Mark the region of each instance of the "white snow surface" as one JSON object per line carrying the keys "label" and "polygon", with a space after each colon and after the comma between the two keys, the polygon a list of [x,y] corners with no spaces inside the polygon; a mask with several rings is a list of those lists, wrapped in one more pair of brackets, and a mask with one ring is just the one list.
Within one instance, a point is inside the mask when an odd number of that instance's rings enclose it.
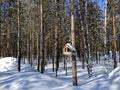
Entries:
{"label": "white snow surface", "polygon": [[0,90],[120,90],[120,67],[117,68],[108,74],[105,74],[104,66],[102,64],[96,65],[98,64],[94,64],[93,69],[93,76],[89,78],[88,75],[86,68],[85,70],[81,69],[81,64],[79,61],[77,64],[77,69],[78,75],[77,73],[78,82],[78,86],[72,86],[72,70],[71,63],[68,63],[68,72],[66,77],[65,72],[63,69],[62,63],[60,64],[60,68],[58,72],[58,77],[55,77],[55,72],[52,72],[52,65],[50,62],[46,67],[46,71],[42,74],[36,70],[34,69],[28,64],[21,63],[21,72],[19,72],[17,71],[17,67],[18,63],[16,58],[11,57],[7,57],[5,58],[1,58],[0,61]]}
{"label": "white snow surface", "polygon": [[71,43],[67,43],[66,45],[70,47],[69,48],[73,51],[76,51],[75,47],[72,46]]}

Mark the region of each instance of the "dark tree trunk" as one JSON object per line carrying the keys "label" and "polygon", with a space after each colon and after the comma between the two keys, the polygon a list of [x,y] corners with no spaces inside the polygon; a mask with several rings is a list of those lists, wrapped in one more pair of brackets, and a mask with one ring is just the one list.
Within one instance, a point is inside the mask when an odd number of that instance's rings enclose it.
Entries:
{"label": "dark tree trunk", "polygon": [[113,19],[112,17],[113,21],[113,29],[112,33],[113,35],[112,39],[113,51],[113,56],[114,64],[114,68],[118,67],[117,66],[116,55],[117,48],[116,50],[116,2],[117,1],[113,0]]}
{"label": "dark tree trunk", "polygon": [[30,32],[31,32],[30,28],[31,16],[31,12],[29,10],[29,4],[31,1],[32,0],[27,0],[28,6],[28,14],[29,12],[28,20],[27,33],[27,53],[28,63],[30,64],[31,63],[30,60],[31,59],[30,52],[30,43],[31,45],[30,40]]}
{"label": "dark tree trunk", "polygon": [[1,26],[2,20],[1,22],[2,17],[1,13],[2,15],[1,11],[2,12],[1,8],[2,2],[2,0],[0,0],[0,58],[2,55],[2,37],[1,32],[2,28],[1,30]]}
{"label": "dark tree trunk", "polygon": [[58,53],[57,55],[58,51],[58,6],[59,0],[55,0],[55,52],[54,56],[56,63],[56,76],[57,78],[58,65]]}
{"label": "dark tree trunk", "polygon": [[17,0],[18,8],[18,14],[17,12],[18,16],[18,70],[20,73],[21,69],[21,61],[20,48],[20,0]]}
{"label": "dark tree trunk", "polygon": [[6,56],[10,56],[10,42],[11,38],[10,40],[11,28],[11,13],[10,4],[10,0],[8,0],[8,6],[9,4],[8,11],[8,18],[7,22],[8,20],[7,33],[7,45],[6,52]]}
{"label": "dark tree trunk", "polygon": [[[40,71],[40,26],[39,28],[40,24],[38,21],[38,26],[37,24],[38,28],[37,41],[37,70]],[[40,11],[40,0],[39,0],[38,5],[38,18],[40,21],[40,13],[39,15]]]}
{"label": "dark tree trunk", "polygon": [[42,0],[41,0],[40,5],[40,13],[41,19],[40,17],[41,25],[41,73],[44,73],[44,69],[45,65],[44,60],[44,35],[43,22],[43,9]]}

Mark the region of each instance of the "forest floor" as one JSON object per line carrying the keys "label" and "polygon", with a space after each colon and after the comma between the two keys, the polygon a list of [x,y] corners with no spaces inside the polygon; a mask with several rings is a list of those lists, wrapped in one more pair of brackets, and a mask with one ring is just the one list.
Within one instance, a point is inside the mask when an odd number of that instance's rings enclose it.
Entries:
{"label": "forest floor", "polygon": [[47,66],[46,66],[44,74],[42,74],[28,64],[21,63],[21,72],[17,72],[17,59],[12,57],[7,57],[5,58],[1,58],[0,61],[0,90],[120,90],[120,69],[119,65],[116,69],[113,70],[113,63],[112,59],[108,64],[107,68],[106,70],[106,65],[105,67],[101,57],[101,60],[99,64],[96,64],[96,62],[93,63],[92,73],[92,77],[90,77],[89,78],[86,67],[83,71],[83,69],[81,69],[81,63],[78,59],[77,62],[77,78],[78,86],[73,86],[72,83],[72,65],[70,61],[67,64],[67,75],[66,77],[66,73],[63,67],[63,63],[61,61],[58,72],[58,76],[57,78],[55,72],[52,71],[52,64],[50,60]]}

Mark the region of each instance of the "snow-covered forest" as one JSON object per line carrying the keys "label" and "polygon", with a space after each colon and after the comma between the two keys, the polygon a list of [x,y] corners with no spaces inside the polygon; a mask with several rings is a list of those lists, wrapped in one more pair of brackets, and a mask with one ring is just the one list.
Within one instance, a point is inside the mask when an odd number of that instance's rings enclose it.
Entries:
{"label": "snow-covered forest", "polygon": [[63,90],[110,90],[120,90],[120,28],[120,0],[0,0],[0,90]]}

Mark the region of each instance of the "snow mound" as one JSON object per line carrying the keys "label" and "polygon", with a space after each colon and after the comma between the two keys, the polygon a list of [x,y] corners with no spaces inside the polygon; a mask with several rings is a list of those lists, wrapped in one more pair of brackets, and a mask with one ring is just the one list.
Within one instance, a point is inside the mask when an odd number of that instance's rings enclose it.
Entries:
{"label": "snow mound", "polygon": [[[16,58],[12,57],[4,57],[6,58],[1,58],[0,61],[0,72],[10,71],[14,72],[12,71],[17,71],[18,69],[18,60]],[[31,71],[32,70],[33,72],[33,68],[29,65],[27,64],[25,64],[21,62],[21,71]]]}
{"label": "snow mound", "polygon": [[110,88],[108,89],[113,90],[120,90],[120,67],[118,67],[110,73],[108,77],[109,85],[110,83]]}
{"label": "snow mound", "polygon": [[34,70],[30,65],[26,64],[25,64],[21,62],[21,72],[18,72],[17,70],[18,64],[18,60],[16,58],[10,57],[6,57],[8,58],[4,58],[0,59],[0,90],[60,90],[68,87],[68,84],[65,82],[61,80],[51,77],[50,77],[46,75],[40,74],[41,73],[36,71],[38,70]]}
{"label": "snow mound", "polygon": [[5,58],[1,58],[0,61],[0,72],[12,70],[12,66],[16,66],[15,65],[17,61],[15,58],[11,57],[7,57]]}
{"label": "snow mound", "polygon": [[118,67],[110,73],[109,74],[108,79],[112,79],[117,77],[120,76],[120,67]]}

